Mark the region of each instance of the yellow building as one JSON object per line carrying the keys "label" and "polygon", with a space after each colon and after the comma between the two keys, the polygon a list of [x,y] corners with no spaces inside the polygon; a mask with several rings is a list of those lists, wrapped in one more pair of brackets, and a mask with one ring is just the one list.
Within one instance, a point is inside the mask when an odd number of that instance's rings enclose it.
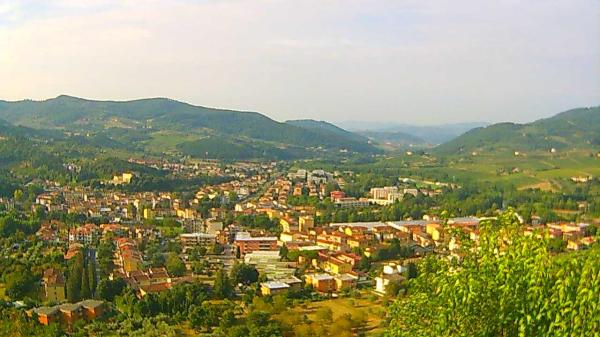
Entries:
{"label": "yellow building", "polygon": [[351,264],[332,257],[332,258],[328,259],[325,263],[324,269],[329,272],[335,274],[343,274],[348,273],[352,271],[352,266]]}
{"label": "yellow building", "polygon": [[286,217],[284,217],[280,219],[280,224],[282,227],[283,232],[290,232],[298,230],[298,226],[294,219]]}
{"label": "yellow building", "polygon": [[287,284],[282,282],[276,281],[271,281],[269,282],[265,282],[261,283],[261,294],[265,296],[278,294],[289,290],[290,286]]}
{"label": "yellow building", "polygon": [[144,219],[148,219],[149,220],[153,219],[155,215],[153,210],[148,208],[145,208],[143,213]]}
{"label": "yellow building", "polygon": [[270,219],[272,220],[272,219],[281,217],[281,212],[277,210],[273,209],[267,209],[265,212]]}
{"label": "yellow building", "polygon": [[355,287],[356,285],[356,278],[348,274],[341,274],[343,275],[339,275],[335,276],[336,288],[337,291],[341,291],[345,289],[350,289]]}
{"label": "yellow building", "polygon": [[65,280],[63,274],[59,271],[55,269],[51,268],[44,271],[43,280],[45,300],[53,302],[64,302],[66,298],[65,293]]}
{"label": "yellow building", "polygon": [[427,224],[426,227],[426,233],[429,234],[434,241],[440,241],[443,235],[443,229],[441,225],[439,224],[431,223],[433,224]]}
{"label": "yellow building", "polygon": [[127,184],[131,183],[132,177],[133,179],[133,174],[131,173],[123,173],[122,176],[122,181]]}
{"label": "yellow building", "polygon": [[294,236],[292,233],[286,232],[282,232],[280,235],[279,240],[282,242],[289,242],[294,241]]}
{"label": "yellow building", "polygon": [[193,209],[187,208],[185,209],[177,209],[177,217],[187,219],[193,219],[196,217],[197,213],[197,211]]}
{"label": "yellow building", "polygon": [[299,219],[299,230],[303,232],[306,231],[307,231],[312,228],[314,228],[314,219],[313,217],[309,215],[304,215],[306,216],[300,216]]}
{"label": "yellow building", "polygon": [[131,173],[123,173],[119,176],[120,175],[115,175],[112,180],[113,180],[112,183],[117,185],[122,184],[127,184],[131,183],[131,181],[134,175]]}

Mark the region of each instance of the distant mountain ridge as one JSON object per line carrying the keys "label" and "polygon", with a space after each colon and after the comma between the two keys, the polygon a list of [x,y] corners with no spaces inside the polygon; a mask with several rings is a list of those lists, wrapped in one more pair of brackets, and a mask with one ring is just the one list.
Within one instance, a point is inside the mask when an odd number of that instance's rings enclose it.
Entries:
{"label": "distant mountain ridge", "polygon": [[446,143],[436,147],[435,152],[442,154],[448,154],[469,153],[481,151],[499,151],[504,150],[511,151],[552,150],[571,149],[600,148],[600,106],[598,107],[573,109],[558,114],[552,117],[538,120],[531,123],[522,124],[510,123],[500,123],[474,129]]}
{"label": "distant mountain ridge", "polygon": [[[171,132],[180,134],[191,135],[199,141],[198,146],[193,152],[207,152],[214,149],[214,142],[210,142],[212,148],[202,151],[202,139],[209,137],[216,137],[220,140],[228,139],[238,147],[261,148],[270,147],[287,148],[295,148],[294,153],[308,153],[313,148],[321,148],[333,151],[343,150],[364,153],[375,153],[379,151],[364,139],[326,128],[318,130],[275,121],[259,113],[202,107],[164,98],[153,98],[128,101],[97,101],[62,95],[55,98],[42,101],[23,100],[14,102],[0,101],[0,118],[17,125],[40,129],[53,129],[105,133],[111,139],[116,130],[128,130],[128,133],[139,133],[141,138],[148,137],[152,138],[157,132]],[[195,146],[188,138],[185,146],[178,146],[178,149],[189,150]]]}
{"label": "distant mountain ridge", "polygon": [[336,124],[346,129],[359,134],[364,135],[381,142],[391,140],[401,144],[403,143],[407,144],[426,145],[430,146],[444,143],[474,128],[485,126],[490,124],[483,122],[459,123],[434,125],[428,126],[403,124],[391,122],[367,122],[349,121]]}
{"label": "distant mountain ridge", "polygon": [[379,143],[383,145],[393,146],[401,148],[418,147],[427,147],[430,145],[427,141],[422,138],[404,132],[398,131],[362,131],[357,133]]}
{"label": "distant mountain ridge", "polygon": [[328,122],[307,119],[279,122],[259,113],[202,107],[164,98],[153,98],[128,101],[96,101],[62,95],[45,101],[26,100],[13,102],[0,101],[0,138],[32,139],[42,146],[46,142],[60,141],[66,144],[77,144],[104,149],[117,149],[155,154],[173,153],[205,158],[232,159],[291,159],[330,156],[334,154],[357,153],[369,155],[382,153],[382,148],[393,151],[403,147],[430,148],[437,145],[432,151],[441,155],[503,150],[518,151],[582,148],[580,149],[600,149],[600,107],[574,109],[527,124],[501,123],[472,129],[473,123],[431,126],[388,125],[387,129],[352,132]]}

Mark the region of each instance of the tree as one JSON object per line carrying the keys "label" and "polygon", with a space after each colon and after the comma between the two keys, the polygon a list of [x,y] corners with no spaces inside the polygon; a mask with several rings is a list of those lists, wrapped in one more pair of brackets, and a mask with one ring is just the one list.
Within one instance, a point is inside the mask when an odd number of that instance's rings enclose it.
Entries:
{"label": "tree", "polygon": [[184,263],[179,257],[176,253],[169,253],[167,259],[166,263],[166,267],[168,271],[172,276],[176,276],[179,277],[184,275],[186,270],[185,264]]}
{"label": "tree", "polygon": [[206,247],[202,246],[198,246],[200,247],[196,247],[190,252],[189,256],[189,260],[192,261],[199,261],[201,258],[202,257],[206,255],[207,251],[208,251]]}
{"label": "tree", "polygon": [[234,284],[240,284],[248,285],[257,282],[259,278],[259,273],[255,267],[244,263],[236,263],[232,268],[230,274],[231,279]]}
{"label": "tree", "polygon": [[151,255],[150,260],[152,267],[161,267],[165,266],[166,260],[164,254],[160,252],[155,252],[155,253]]}
{"label": "tree", "polygon": [[213,287],[213,291],[216,298],[222,299],[231,297],[233,294],[233,287],[229,278],[225,272],[220,268],[216,273]]}
{"label": "tree", "polygon": [[11,299],[15,300],[19,300],[23,298],[30,292],[34,289],[37,280],[32,274],[30,270],[27,270],[24,266],[20,266],[12,272],[6,276],[6,293]]}
{"label": "tree", "polygon": [[408,295],[401,297],[390,307],[391,322],[386,336],[573,336],[588,335],[590,331],[600,331],[600,308],[597,304],[600,292],[600,245],[586,251],[553,255],[548,248],[549,234],[525,236],[514,211],[507,211],[496,221],[485,221],[480,224],[480,237],[476,250],[467,236],[453,231],[452,236],[461,236],[462,249],[458,253],[462,259],[452,259],[430,256],[419,264],[419,276],[409,282]]}
{"label": "tree", "polygon": [[416,278],[418,274],[418,270],[416,264],[412,262],[411,262],[407,264],[407,275],[408,279],[412,279]]}
{"label": "tree", "polygon": [[247,336],[265,337],[276,336],[281,336],[282,334],[280,325],[276,322],[272,320],[268,312],[260,311],[252,311],[248,316],[247,320],[250,324],[247,324],[248,328],[248,332]]}
{"label": "tree", "polygon": [[88,265],[87,272],[88,283],[89,287],[90,293],[93,296],[95,293],[97,285],[97,282],[96,267],[92,260]]}
{"label": "tree", "polygon": [[207,329],[210,328],[208,320],[208,308],[203,305],[194,305],[190,310],[189,317],[189,321],[192,327],[197,328],[203,328]]}
{"label": "tree", "polygon": [[283,244],[279,251],[279,256],[282,258],[280,259],[286,260],[289,252],[289,250],[285,244]]}
{"label": "tree", "polygon": [[211,246],[211,248],[210,253],[214,255],[219,255],[223,253],[224,249],[223,245],[219,244],[220,243],[215,243],[215,244]]}
{"label": "tree", "polygon": [[67,295],[67,299],[71,302],[78,302],[81,298],[81,293],[82,281],[83,267],[84,261],[83,252],[79,252],[71,261],[67,280],[66,285]]}
{"label": "tree", "polygon": [[324,306],[317,309],[315,313],[316,318],[319,322],[324,323],[331,323],[333,319],[333,312],[331,308],[327,307]]}
{"label": "tree", "polygon": [[80,275],[81,277],[81,283],[80,296],[82,299],[86,299],[91,297],[91,292],[90,288],[88,271],[89,267],[89,263],[84,266],[83,270]]}
{"label": "tree", "polygon": [[23,201],[24,195],[23,191],[19,189],[16,189],[13,194],[14,199],[18,202]]}
{"label": "tree", "polygon": [[99,245],[96,251],[97,256],[96,257],[97,262],[99,269],[99,273],[101,277],[106,277],[114,268],[114,263],[113,261],[115,249],[113,242],[107,240],[103,240]]}
{"label": "tree", "polygon": [[362,256],[357,265],[357,270],[364,271],[362,272],[367,272],[370,270],[371,266],[371,260],[366,256]]}
{"label": "tree", "polygon": [[398,281],[392,281],[386,286],[385,291],[387,296],[392,297],[396,297],[400,292],[403,288],[402,282]]}
{"label": "tree", "polygon": [[97,290],[97,296],[101,299],[112,302],[116,296],[120,295],[127,286],[125,280],[118,278],[113,280],[105,279],[101,280],[98,285]]}

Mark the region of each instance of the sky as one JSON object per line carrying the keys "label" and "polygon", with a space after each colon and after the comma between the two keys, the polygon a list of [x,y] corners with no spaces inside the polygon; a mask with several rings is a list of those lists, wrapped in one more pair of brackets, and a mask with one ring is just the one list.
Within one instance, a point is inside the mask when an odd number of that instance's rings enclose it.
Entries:
{"label": "sky", "polygon": [[525,1],[439,0],[247,0],[37,0],[0,0],[0,100],[45,99],[64,94],[93,99],[125,100],[150,97],[166,97],[204,106],[261,112],[277,120],[308,118],[332,121],[371,121],[422,124],[469,122],[527,122],[573,108],[600,105],[600,0],[529,0]]}

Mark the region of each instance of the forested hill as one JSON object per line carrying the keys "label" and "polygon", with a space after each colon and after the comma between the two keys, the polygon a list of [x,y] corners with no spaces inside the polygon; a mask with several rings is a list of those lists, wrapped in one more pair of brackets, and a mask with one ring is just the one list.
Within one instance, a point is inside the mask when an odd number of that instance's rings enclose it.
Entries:
{"label": "forested hill", "polygon": [[351,132],[325,121],[318,121],[310,119],[303,119],[299,120],[289,120],[285,123],[292,125],[316,132],[333,133],[337,134],[344,137],[360,142],[364,143],[368,141],[367,137],[364,137],[356,133]]}
{"label": "forested hill", "polygon": [[501,123],[474,129],[452,140],[437,147],[434,151],[439,154],[451,154],[493,151],[523,151],[542,150],[549,151],[554,148],[556,150],[585,149],[600,149],[600,107],[572,109],[549,118],[541,119],[528,124]]}
{"label": "forested hill", "polygon": [[198,106],[163,98],[154,98],[120,102],[114,101],[94,101],[64,95],[44,101],[27,100],[14,102],[0,101],[0,118],[15,124],[33,128],[99,132],[103,130],[116,129],[128,130],[128,133],[142,132],[146,135],[153,132],[171,132],[190,135],[203,136],[209,135],[235,139],[237,143],[249,142],[255,146],[258,141],[261,147],[268,144],[284,148],[288,145],[303,148],[322,148],[334,150],[347,150],[351,152],[373,153],[379,151],[364,139],[325,129],[315,130],[275,121],[259,113],[217,109]]}

